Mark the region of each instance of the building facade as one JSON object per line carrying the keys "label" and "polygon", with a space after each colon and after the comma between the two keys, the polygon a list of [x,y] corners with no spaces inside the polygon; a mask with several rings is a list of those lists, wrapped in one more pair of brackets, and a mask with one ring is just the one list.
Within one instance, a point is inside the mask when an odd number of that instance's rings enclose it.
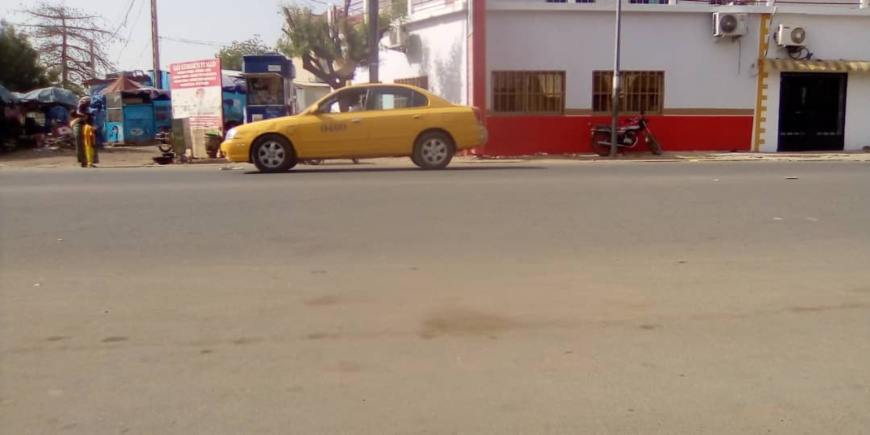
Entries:
{"label": "building facade", "polygon": [[[667,0],[623,0],[622,44],[620,109],[626,118],[644,112],[665,150],[764,151],[858,150],[870,144],[870,26],[870,0],[746,2]],[[590,123],[609,123],[614,46],[614,0],[409,0],[407,20],[382,41],[380,81],[417,84],[456,103],[473,105],[485,110],[490,142],[478,152],[487,155],[557,154],[591,152]],[[364,80],[368,75],[363,69],[357,76]]]}

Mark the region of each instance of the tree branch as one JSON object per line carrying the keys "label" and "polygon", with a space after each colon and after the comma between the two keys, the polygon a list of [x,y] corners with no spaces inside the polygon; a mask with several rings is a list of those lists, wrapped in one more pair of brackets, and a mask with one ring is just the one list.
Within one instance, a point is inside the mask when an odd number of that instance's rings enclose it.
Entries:
{"label": "tree branch", "polygon": [[54,30],[59,34],[63,32],[72,30],[90,32],[98,34],[102,34],[108,36],[114,35],[114,33],[109,31],[104,30],[97,27],[89,27],[67,26],[58,26],[54,24],[22,24],[21,27],[31,27],[43,29],[46,28]]}

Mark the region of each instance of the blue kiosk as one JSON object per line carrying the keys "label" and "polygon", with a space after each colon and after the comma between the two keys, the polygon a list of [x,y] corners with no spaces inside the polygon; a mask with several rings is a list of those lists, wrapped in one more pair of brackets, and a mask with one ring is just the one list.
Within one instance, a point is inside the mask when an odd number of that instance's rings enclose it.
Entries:
{"label": "blue kiosk", "polygon": [[295,101],[293,87],[293,80],[296,75],[294,66],[291,60],[280,54],[267,54],[263,55],[244,56],[242,74],[245,79],[247,94],[247,105],[245,111],[245,122],[252,122],[295,114]]}

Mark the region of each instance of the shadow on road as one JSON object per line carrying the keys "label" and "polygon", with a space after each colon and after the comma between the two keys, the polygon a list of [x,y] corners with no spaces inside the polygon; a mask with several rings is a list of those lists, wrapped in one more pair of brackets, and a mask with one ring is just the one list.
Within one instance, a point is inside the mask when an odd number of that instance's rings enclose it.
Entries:
{"label": "shadow on road", "polygon": [[331,168],[293,169],[284,173],[263,173],[255,171],[248,171],[244,174],[259,175],[301,174],[332,173],[372,173],[395,172],[424,172],[428,173],[441,172],[489,171],[503,171],[544,170],[548,168],[537,166],[483,166],[455,167],[451,167],[440,170],[424,170],[417,168],[410,167],[406,168],[402,167],[378,168]]}

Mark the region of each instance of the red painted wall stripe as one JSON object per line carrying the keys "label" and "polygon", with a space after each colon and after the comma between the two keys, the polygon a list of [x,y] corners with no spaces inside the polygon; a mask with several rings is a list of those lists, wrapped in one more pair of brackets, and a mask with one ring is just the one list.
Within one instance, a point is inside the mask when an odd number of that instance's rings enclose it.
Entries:
{"label": "red painted wall stripe", "polygon": [[[611,118],[594,116],[491,116],[486,119],[490,137],[486,146],[477,150],[477,154],[488,156],[507,156],[530,155],[540,153],[553,154],[592,153],[590,124],[609,124]],[[650,128],[659,140],[664,151],[749,151],[751,147],[753,116],[648,116]],[[639,144],[633,151],[647,152],[645,145]]]}

